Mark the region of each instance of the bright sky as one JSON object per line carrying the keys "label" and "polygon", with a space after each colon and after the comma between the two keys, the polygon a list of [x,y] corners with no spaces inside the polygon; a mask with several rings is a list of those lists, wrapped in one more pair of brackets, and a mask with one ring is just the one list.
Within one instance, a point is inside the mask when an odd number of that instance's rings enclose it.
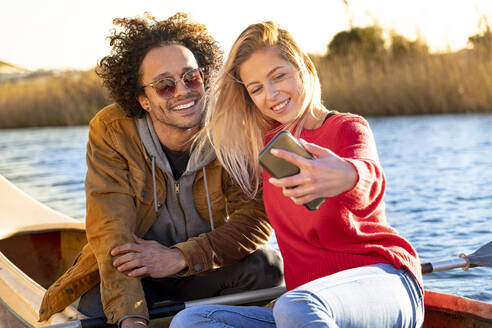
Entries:
{"label": "bright sky", "polygon": [[292,33],[303,49],[312,53],[325,53],[327,44],[337,32],[347,29],[350,21],[356,26],[366,26],[376,22],[386,30],[393,29],[413,40],[419,33],[427,42],[433,51],[456,50],[467,46],[467,38],[479,31],[480,16],[485,16],[492,25],[492,1],[488,0],[348,0],[349,9],[342,0],[231,0],[227,1],[213,0],[56,0],[6,0],[0,6],[0,61],[5,61],[21,67],[32,69],[72,68],[87,69],[96,65],[97,61],[110,51],[106,39],[112,27],[112,18],[141,15],[146,11],[160,19],[166,18],[178,11],[185,11],[195,20],[206,25],[211,33],[222,45],[226,53],[239,33],[250,24],[269,19],[277,22]]}

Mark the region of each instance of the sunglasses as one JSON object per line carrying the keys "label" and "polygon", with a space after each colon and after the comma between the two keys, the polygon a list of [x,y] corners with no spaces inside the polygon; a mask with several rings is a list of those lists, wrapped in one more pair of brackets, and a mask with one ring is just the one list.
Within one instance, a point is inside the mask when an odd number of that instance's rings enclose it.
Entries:
{"label": "sunglasses", "polygon": [[175,80],[171,78],[164,78],[148,84],[142,86],[142,88],[149,87],[149,86],[155,89],[156,93],[160,96],[164,98],[171,98],[175,94],[177,83],[182,80],[187,89],[195,89],[199,87],[203,84],[203,73],[201,68],[197,68],[183,74],[181,78]]}

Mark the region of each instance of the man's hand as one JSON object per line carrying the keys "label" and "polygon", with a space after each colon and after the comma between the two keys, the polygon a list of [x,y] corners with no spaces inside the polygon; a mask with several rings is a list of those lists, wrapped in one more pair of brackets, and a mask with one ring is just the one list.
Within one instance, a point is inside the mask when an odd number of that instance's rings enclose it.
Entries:
{"label": "man's hand", "polygon": [[129,271],[128,276],[132,277],[149,276],[155,278],[161,278],[170,276],[179,272],[184,269],[187,265],[182,252],[178,249],[172,249],[164,246],[158,242],[145,240],[133,235],[135,243],[127,243],[117,247],[111,251],[111,256],[119,256],[114,260],[113,264],[119,272]]}
{"label": "man's hand", "polygon": [[141,318],[132,317],[131,317],[124,319],[121,323],[121,328],[143,328],[147,327],[147,321]]}

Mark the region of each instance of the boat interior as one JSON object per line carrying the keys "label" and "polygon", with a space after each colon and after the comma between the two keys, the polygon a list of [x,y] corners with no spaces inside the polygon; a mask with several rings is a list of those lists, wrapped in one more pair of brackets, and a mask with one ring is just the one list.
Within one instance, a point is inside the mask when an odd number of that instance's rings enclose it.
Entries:
{"label": "boat interior", "polygon": [[[39,202],[0,175],[0,322],[9,322],[8,328],[44,326],[54,322],[38,322],[38,313],[42,298],[46,289],[62,274],[70,267],[86,242],[85,229],[85,224],[54,210]],[[80,315],[74,308],[70,307],[60,315],[59,322],[63,320],[69,320]]]}
{"label": "boat interior", "polygon": [[58,231],[41,231],[14,235],[0,241],[0,252],[4,254],[8,259],[14,265],[37,283],[46,289],[71,266],[83,246],[87,242],[85,232],[80,230],[60,230]]}

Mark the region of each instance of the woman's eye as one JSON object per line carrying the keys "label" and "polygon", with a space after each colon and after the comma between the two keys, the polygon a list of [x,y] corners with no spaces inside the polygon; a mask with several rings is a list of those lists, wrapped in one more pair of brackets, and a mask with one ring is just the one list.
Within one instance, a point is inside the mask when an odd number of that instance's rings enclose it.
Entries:
{"label": "woman's eye", "polygon": [[251,89],[250,93],[253,94],[254,94],[258,93],[261,89],[261,87],[259,87]]}
{"label": "woman's eye", "polygon": [[278,74],[275,76],[274,77],[275,80],[279,80],[283,78],[288,74],[284,73],[281,73],[279,74]]}

